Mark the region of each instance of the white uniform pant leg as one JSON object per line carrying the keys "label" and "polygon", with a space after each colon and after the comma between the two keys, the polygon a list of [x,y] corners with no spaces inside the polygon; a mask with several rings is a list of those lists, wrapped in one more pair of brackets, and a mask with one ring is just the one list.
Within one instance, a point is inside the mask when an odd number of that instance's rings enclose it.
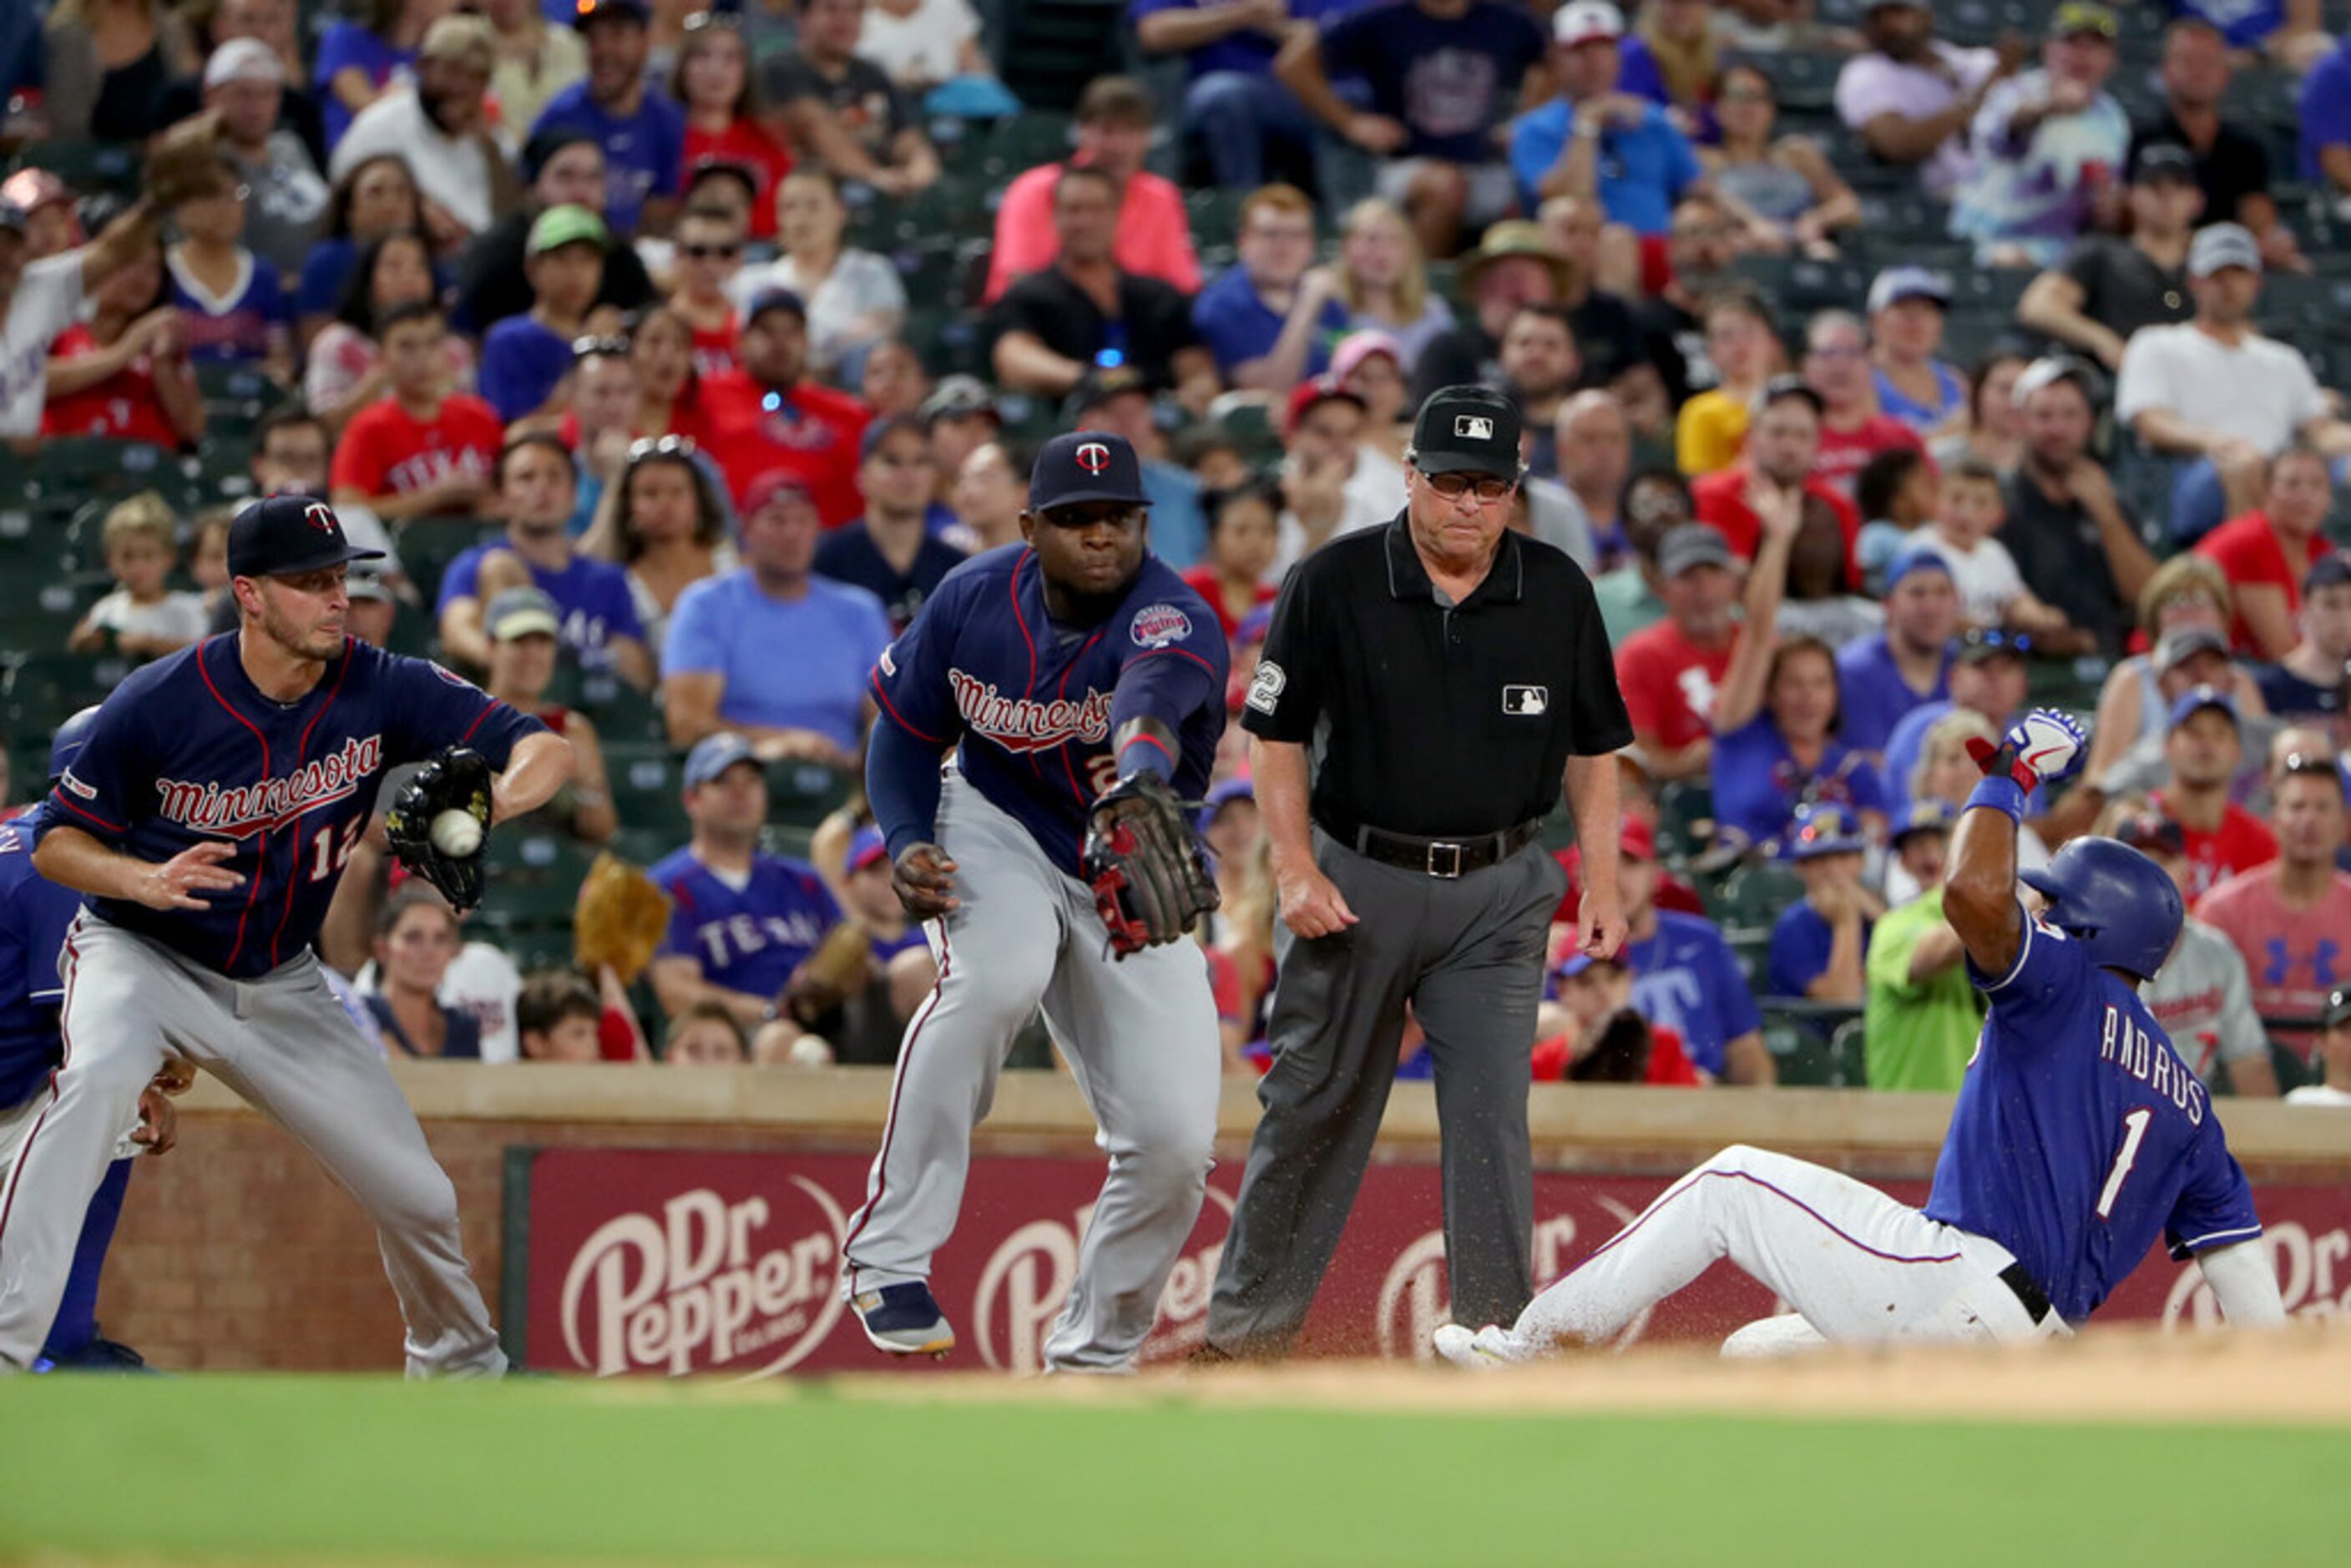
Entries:
{"label": "white uniform pant leg", "polygon": [[115,1156],[126,1126],[136,1122],[139,1095],[163,1063],[167,1038],[202,1029],[217,1016],[199,988],[172,965],[134,936],[84,915],[69,933],[63,964],[65,1059],[51,1082],[20,1115],[15,1156],[0,1173],[0,1371],[28,1368],[37,1356],[56,1316],[92,1197]]}
{"label": "white uniform pant leg", "polygon": [[429,1148],[419,1122],[378,1051],[351,1028],[315,958],[305,958],[254,982],[231,982],[237,1021],[228,1046],[205,1064],[243,1099],[289,1134],[350,1193],[377,1228],[381,1253],[406,1325],[405,1355],[409,1376],[497,1376],[507,1371],[507,1360],[465,1256],[455,1187]]}
{"label": "white uniform pant leg", "polygon": [[1684,1176],[1585,1262],[1539,1295],[1517,1322],[1518,1335],[1536,1344],[1604,1343],[1621,1332],[1642,1310],[1684,1288],[1718,1260],[1726,1259],[1773,1291],[1829,1342],[2027,1338],[2037,1332],[2028,1312],[1997,1275],[2006,1260],[1996,1246],[1938,1222],[1842,1174],[1769,1151],[1734,1145]]}
{"label": "white uniform pant leg", "polygon": [[1213,1151],[1222,1068],[1217,1013],[1204,953],[1189,938],[1113,960],[1089,892],[1073,878],[1063,878],[1071,936],[1044,1001],[1045,1016],[1099,1124],[1097,1142],[1109,1155],[1109,1170],[1080,1249],[1071,1292],[1043,1349],[1048,1371],[1127,1369],[1152,1329],[1164,1287],[1199,1213]]}
{"label": "white uniform pant leg", "polygon": [[847,1281],[852,1293],[927,1278],[935,1253],[949,1239],[957,1218],[968,1170],[972,1134],[987,1113],[1007,1053],[1047,988],[1062,939],[1062,909],[1056,876],[1026,831],[955,773],[946,782],[938,824],[941,845],[957,864],[954,883],[960,908],[925,928],[940,971],[934,989],[909,1022],[897,1061],[882,1145],[869,1176],[866,1201],[846,1231]]}

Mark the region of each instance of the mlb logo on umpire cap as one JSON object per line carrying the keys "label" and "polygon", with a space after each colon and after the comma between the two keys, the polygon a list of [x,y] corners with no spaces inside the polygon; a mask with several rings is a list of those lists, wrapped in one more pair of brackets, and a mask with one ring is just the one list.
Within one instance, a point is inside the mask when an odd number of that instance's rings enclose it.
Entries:
{"label": "mlb logo on umpire cap", "polygon": [[1055,435],[1039,453],[1031,475],[1029,502],[1030,511],[1041,512],[1056,507],[1092,502],[1113,502],[1134,506],[1147,505],[1138,459],[1130,443],[1109,432],[1087,431]]}
{"label": "mlb logo on umpire cap", "polygon": [[1471,473],[1515,481],[1522,475],[1521,450],[1522,418],[1516,402],[1507,395],[1483,386],[1464,384],[1444,387],[1430,395],[1419,411],[1406,458],[1422,474]]}
{"label": "mlb logo on umpire cap", "polygon": [[355,548],[349,542],[341,521],[330,506],[305,495],[273,496],[246,506],[232,521],[227,546],[227,565],[233,577],[297,576],[349,562],[383,559],[385,551]]}

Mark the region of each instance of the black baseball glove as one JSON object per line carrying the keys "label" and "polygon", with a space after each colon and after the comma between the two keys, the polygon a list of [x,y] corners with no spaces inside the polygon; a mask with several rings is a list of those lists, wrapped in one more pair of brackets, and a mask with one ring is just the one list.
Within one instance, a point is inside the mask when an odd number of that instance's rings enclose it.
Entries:
{"label": "black baseball glove", "polygon": [[1218,907],[1218,893],[1183,806],[1167,783],[1153,774],[1139,773],[1115,785],[1098,800],[1091,812],[1081,869],[1110,936],[1111,949],[1117,957],[1184,938],[1199,916]]}
{"label": "black baseball glove", "polygon": [[[413,873],[424,877],[461,913],[480,904],[484,888],[484,852],[492,810],[492,772],[485,758],[469,748],[447,747],[420,768],[402,789],[385,821],[387,842],[393,853]],[[436,848],[431,841],[432,824],[440,814],[452,809],[469,812],[483,828],[482,840],[470,855],[453,856]]]}

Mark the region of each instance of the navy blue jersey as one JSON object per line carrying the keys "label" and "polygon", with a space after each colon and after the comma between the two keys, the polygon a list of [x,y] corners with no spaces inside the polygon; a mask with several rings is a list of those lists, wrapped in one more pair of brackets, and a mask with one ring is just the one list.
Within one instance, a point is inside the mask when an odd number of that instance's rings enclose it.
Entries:
{"label": "navy blue jersey", "polygon": [[438,665],[348,640],[313,690],[288,706],[262,695],[243,670],[235,633],[205,640],[135,672],[106,699],[87,745],[49,797],[39,832],[67,822],[144,862],[162,863],[204,839],[230,841],[236,852],[225,864],[247,878],[242,888],[209,894],[207,909],[159,911],[120,900],[91,899],[91,908],[111,923],[152,937],[204,966],[241,979],[263,975],[310,947],[344,867],[365,829],[386,768],[428,758],[445,746],[467,745],[501,770],[517,741],[546,727]]}
{"label": "navy blue jersey", "polygon": [[58,1020],[63,1001],[58,960],[68,927],[81,907],[81,894],[40,877],[31,865],[37,822],[44,808],[37,806],[0,827],[0,1111],[20,1104],[39,1088],[62,1057]]}
{"label": "navy blue jersey", "polygon": [[650,879],[672,897],[673,908],[661,955],[695,957],[705,981],[732,990],[770,998],[777,996],[841,915],[836,901],[811,866],[778,856],[755,855],[749,877],[738,887],[683,848],[651,868]]}
{"label": "navy blue jersey", "polygon": [[872,682],[883,716],[915,738],[938,749],[957,742],[963,775],[988,800],[1020,821],[1055,863],[1076,873],[1089,808],[1119,776],[1113,747],[1114,699],[1150,690],[1150,712],[1180,716],[1171,781],[1177,794],[1191,800],[1204,795],[1223,727],[1229,653],[1216,613],[1173,570],[1152,555],[1116,612],[1092,628],[1062,627],[1047,615],[1039,559],[1027,545],[1010,545],[979,555],[949,574],[878,663]]}
{"label": "navy blue jersey", "polygon": [[1938,1159],[1927,1216],[1994,1239],[2008,1249],[2045,1289],[2055,1310],[2071,1323],[2082,1321],[2137,1267],[2160,1232],[2179,1257],[2257,1237],[2261,1231],[2248,1182],[2228,1148],[2207,1092],[2128,983],[2093,964],[2077,941],[2028,917],[2020,953],[2010,974],[1991,979],[1970,968],[1991,1005]]}

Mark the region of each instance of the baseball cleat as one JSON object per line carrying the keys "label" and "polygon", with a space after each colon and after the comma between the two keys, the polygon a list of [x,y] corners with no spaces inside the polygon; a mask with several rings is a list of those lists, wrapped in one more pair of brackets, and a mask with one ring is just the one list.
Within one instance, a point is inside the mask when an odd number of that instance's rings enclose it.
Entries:
{"label": "baseball cleat", "polygon": [[1433,1334],[1433,1349],[1449,1364],[1475,1370],[1491,1371],[1533,1360],[1532,1351],[1510,1332],[1490,1324],[1474,1332],[1464,1325],[1448,1323],[1438,1327]]}
{"label": "baseball cleat", "polygon": [[877,1349],[894,1354],[943,1356],[956,1345],[955,1333],[925,1282],[909,1281],[856,1294],[851,1301],[867,1337]]}

